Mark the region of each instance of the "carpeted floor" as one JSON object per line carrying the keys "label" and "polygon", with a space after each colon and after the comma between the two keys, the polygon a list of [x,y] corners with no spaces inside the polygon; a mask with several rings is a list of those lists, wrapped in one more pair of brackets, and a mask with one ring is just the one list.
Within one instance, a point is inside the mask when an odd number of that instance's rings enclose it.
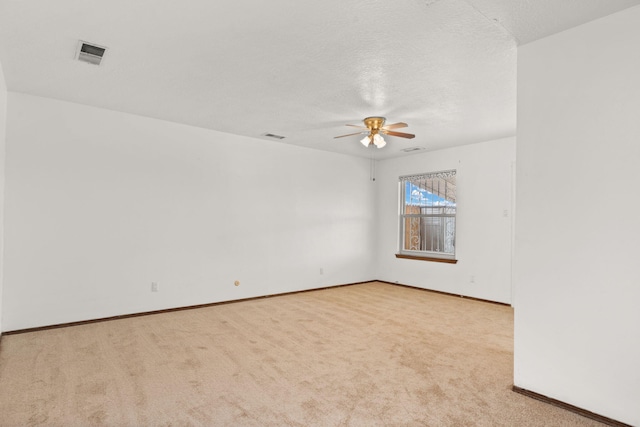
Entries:
{"label": "carpeted floor", "polygon": [[512,308],[381,283],[370,283],[161,314],[6,336],[0,350],[0,426],[394,426],[598,426],[597,422],[512,392],[513,324]]}

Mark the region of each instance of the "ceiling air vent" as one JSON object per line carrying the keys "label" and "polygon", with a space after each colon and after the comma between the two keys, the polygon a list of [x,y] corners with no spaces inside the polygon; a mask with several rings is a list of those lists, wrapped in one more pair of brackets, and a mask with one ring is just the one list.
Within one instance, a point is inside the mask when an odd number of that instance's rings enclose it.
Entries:
{"label": "ceiling air vent", "polygon": [[80,61],[85,62],[96,65],[100,65],[107,48],[81,41],[80,40],[77,51],[76,59]]}
{"label": "ceiling air vent", "polygon": [[401,150],[401,151],[406,152],[411,152],[420,151],[426,149],[423,147],[409,147],[411,148],[406,148]]}
{"label": "ceiling air vent", "polygon": [[264,133],[263,136],[272,138],[280,140],[285,138],[286,137],[270,133]]}

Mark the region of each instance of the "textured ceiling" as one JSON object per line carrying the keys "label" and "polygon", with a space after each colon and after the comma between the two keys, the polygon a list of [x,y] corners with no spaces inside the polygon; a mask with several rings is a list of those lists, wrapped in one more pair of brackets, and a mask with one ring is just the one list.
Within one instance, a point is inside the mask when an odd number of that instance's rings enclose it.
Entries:
{"label": "textured ceiling", "polygon": [[[393,2],[377,0],[327,0],[320,2],[281,0],[240,2],[236,0],[195,0],[180,2],[169,0],[0,0],[0,56],[9,90],[75,102],[264,139],[263,134],[272,133],[287,137],[280,142],[367,157],[385,158],[403,155],[402,148],[421,147],[430,150],[515,135],[516,121],[516,46],[638,4],[640,0],[401,0]],[[410,126],[402,131],[416,134],[415,140],[387,137],[388,145],[380,150],[360,146],[358,136],[336,139],[332,137],[354,131],[343,124],[356,124],[371,114],[386,116],[389,122],[404,121]],[[102,65],[98,67],[73,60],[79,39],[109,47]]]}

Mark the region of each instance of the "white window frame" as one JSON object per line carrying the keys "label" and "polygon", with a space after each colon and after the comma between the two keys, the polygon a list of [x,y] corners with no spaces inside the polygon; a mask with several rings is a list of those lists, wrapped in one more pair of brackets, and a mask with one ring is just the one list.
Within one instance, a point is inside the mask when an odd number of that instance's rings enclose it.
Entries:
{"label": "white window frame", "polygon": [[[408,175],[399,177],[399,237],[397,258],[419,259],[454,263],[457,262],[456,257],[457,202],[456,197],[456,181],[457,171],[454,169],[442,171]],[[432,219],[437,218],[453,218],[453,236],[447,236],[441,244],[452,247],[448,252],[445,247],[442,251],[424,250],[405,250],[405,228],[406,220],[412,218]],[[421,213],[406,213],[407,201],[406,187],[408,181],[420,181],[429,182],[435,187],[422,188],[430,193],[434,198],[445,201],[434,204],[427,202],[420,202],[414,206],[421,208]],[[430,209],[440,209],[442,212],[424,212]],[[438,184],[437,189],[434,184]],[[443,233],[448,232],[443,229]]]}

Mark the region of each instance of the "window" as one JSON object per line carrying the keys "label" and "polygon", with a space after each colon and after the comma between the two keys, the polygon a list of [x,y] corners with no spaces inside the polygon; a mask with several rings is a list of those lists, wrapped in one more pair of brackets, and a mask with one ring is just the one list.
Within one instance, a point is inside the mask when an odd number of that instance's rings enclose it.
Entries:
{"label": "window", "polygon": [[400,177],[400,218],[399,225],[400,233],[399,237],[400,245],[398,257],[403,258],[413,258],[449,262],[455,262],[456,197],[456,170],[445,171]]}

